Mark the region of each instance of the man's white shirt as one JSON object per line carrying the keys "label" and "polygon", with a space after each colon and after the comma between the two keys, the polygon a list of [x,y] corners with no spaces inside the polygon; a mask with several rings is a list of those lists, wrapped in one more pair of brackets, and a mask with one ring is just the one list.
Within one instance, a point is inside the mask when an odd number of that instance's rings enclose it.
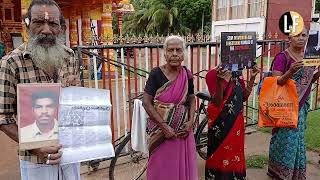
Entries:
{"label": "man's white shirt", "polygon": [[20,131],[21,142],[33,142],[50,140],[54,140],[58,139],[58,122],[55,118],[54,123],[54,128],[50,131],[46,133],[42,133],[39,129],[36,123],[36,122],[28,126],[21,128]]}

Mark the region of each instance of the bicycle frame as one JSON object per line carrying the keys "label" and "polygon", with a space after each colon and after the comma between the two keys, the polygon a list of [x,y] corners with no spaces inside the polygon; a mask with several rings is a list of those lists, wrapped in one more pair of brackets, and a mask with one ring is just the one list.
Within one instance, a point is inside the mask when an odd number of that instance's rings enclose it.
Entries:
{"label": "bicycle frame", "polygon": [[205,100],[201,100],[201,103],[196,115],[195,119],[197,120],[194,122],[194,129],[196,129],[195,127],[197,127],[200,123],[200,115],[203,114],[206,116],[208,116],[208,114],[205,103],[207,101]]}

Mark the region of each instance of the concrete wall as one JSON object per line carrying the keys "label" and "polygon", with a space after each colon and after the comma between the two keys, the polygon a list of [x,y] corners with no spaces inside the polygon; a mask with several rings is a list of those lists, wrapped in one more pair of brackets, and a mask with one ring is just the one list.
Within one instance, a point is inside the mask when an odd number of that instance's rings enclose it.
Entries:
{"label": "concrete wall", "polygon": [[254,31],[258,33],[259,35],[258,39],[263,39],[263,35],[265,31],[265,18],[261,17],[258,17],[256,18],[239,19],[220,21],[216,21],[212,23],[212,39],[215,41],[218,36],[220,36],[221,32],[231,32],[250,31]]}

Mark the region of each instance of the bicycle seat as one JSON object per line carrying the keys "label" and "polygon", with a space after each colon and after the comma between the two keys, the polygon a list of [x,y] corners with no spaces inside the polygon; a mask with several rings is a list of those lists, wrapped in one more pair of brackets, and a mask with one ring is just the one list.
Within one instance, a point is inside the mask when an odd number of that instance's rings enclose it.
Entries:
{"label": "bicycle seat", "polygon": [[207,93],[199,92],[198,91],[195,95],[199,98],[203,100],[210,101],[211,100],[211,96]]}

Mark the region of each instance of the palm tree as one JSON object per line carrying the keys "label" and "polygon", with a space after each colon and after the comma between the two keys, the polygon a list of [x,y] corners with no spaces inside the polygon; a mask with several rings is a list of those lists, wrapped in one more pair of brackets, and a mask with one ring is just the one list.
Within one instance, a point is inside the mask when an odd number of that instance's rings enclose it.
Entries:
{"label": "palm tree", "polygon": [[166,35],[172,33],[177,33],[184,34],[188,32],[188,28],[182,26],[178,18],[179,13],[178,8],[174,6],[174,0],[148,0],[145,8],[138,10],[135,14],[128,18],[128,20],[124,22],[124,32],[129,33],[139,34],[139,32],[146,33],[150,33],[162,35]]}
{"label": "palm tree", "polygon": [[124,33],[129,34],[143,35],[147,32],[145,27],[148,25],[149,21],[148,19],[143,18],[144,14],[146,13],[147,9],[142,9],[137,11],[132,15],[127,15],[124,17],[124,21],[123,28]]}

